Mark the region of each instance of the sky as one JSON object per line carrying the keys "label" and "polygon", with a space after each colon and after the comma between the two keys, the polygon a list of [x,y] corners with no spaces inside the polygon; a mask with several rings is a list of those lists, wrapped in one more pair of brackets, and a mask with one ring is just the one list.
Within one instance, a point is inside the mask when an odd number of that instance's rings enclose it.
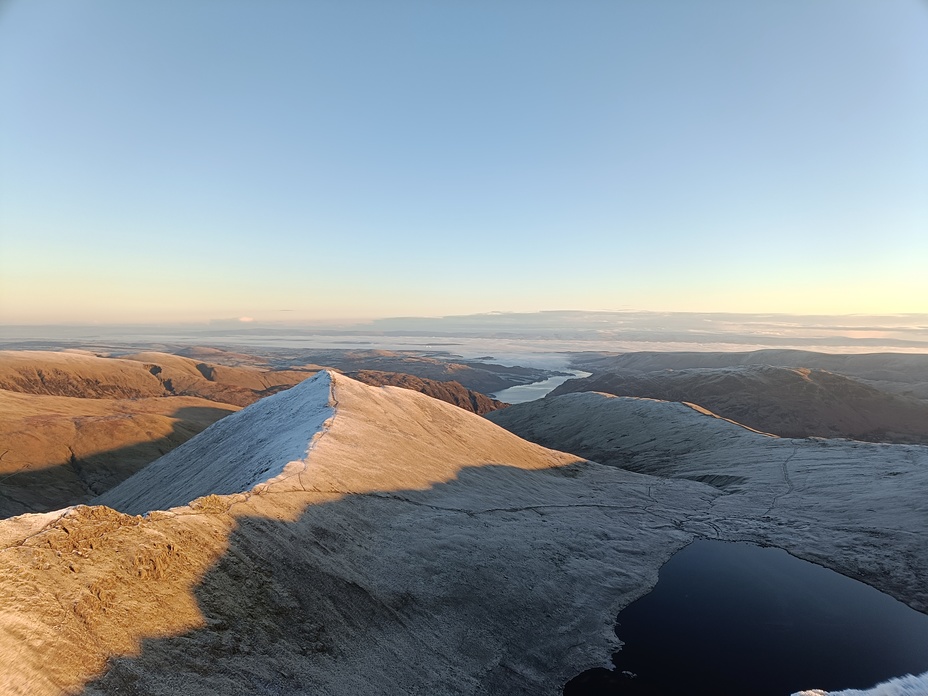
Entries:
{"label": "sky", "polygon": [[0,0],[0,324],[194,322],[226,318],[292,321],[572,309],[819,314],[891,314],[928,311],[928,0],[391,0],[248,1]]}

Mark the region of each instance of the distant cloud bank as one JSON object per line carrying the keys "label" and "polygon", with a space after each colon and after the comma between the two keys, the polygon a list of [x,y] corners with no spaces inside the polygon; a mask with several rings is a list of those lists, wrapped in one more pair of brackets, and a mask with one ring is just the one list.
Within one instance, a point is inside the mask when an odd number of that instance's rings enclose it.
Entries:
{"label": "distant cloud bank", "polygon": [[501,312],[433,317],[398,317],[359,321],[268,320],[260,315],[220,318],[204,322],[121,325],[8,325],[3,327],[5,343],[47,339],[70,340],[94,340],[221,341],[232,344],[341,348],[364,347],[405,350],[451,349],[461,354],[506,356],[534,352],[608,351],[613,352],[658,351],[747,351],[768,348],[809,350],[828,353],[928,353],[928,314],[862,315],[813,315],[561,310],[537,312]]}

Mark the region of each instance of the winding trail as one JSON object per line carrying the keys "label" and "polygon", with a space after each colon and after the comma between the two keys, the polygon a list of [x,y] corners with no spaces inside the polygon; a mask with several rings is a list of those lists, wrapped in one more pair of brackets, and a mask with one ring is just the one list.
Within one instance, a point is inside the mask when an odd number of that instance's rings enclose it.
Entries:
{"label": "winding trail", "polygon": [[794,492],[795,487],[789,475],[788,468],[788,464],[796,455],[798,451],[797,447],[793,445],[793,450],[785,460],[781,463],[784,480],[787,486],[787,490],[774,496],[770,505],[761,517],[768,517],[770,512],[776,508],[780,500]]}

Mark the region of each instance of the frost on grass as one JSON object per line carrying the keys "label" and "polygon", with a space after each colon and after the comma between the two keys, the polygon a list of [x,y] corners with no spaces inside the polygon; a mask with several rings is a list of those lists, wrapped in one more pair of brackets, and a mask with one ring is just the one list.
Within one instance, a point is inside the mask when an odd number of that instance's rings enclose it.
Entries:
{"label": "frost on grass", "polygon": [[817,689],[798,692],[792,696],[925,696],[928,692],[928,672],[916,676],[908,675],[883,682],[869,689],[849,689],[829,692]]}
{"label": "frost on grass", "polygon": [[137,474],[92,502],[132,514],[184,505],[205,495],[224,495],[246,491],[281,474],[288,463],[305,459],[314,439],[334,413],[331,396],[332,375],[324,371],[290,389],[261,400],[247,409],[231,415],[154,462]]}

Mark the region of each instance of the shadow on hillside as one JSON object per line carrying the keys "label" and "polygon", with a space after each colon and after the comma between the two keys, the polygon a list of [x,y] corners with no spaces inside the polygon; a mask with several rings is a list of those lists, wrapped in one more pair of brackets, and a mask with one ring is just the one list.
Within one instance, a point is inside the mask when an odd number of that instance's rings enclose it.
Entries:
{"label": "shadow on hillside", "polygon": [[167,436],[132,445],[99,452],[89,456],[78,458],[72,454],[70,459],[51,466],[0,475],[0,519],[31,512],[45,512],[87,502],[118,484],[232,411],[226,409],[196,406],[176,409],[169,417],[178,419]]}
{"label": "shadow on hillside", "polygon": [[428,488],[355,495],[303,507],[294,522],[254,515],[238,517],[225,553],[194,589],[205,627],[171,637],[144,639],[138,656],[110,658],[105,675],[85,685],[84,696],[119,694],[461,694],[466,693],[553,694],[582,667],[609,656],[604,629],[617,609],[645,591],[647,578],[686,540],[672,524],[656,524],[646,511],[647,487],[639,476],[616,471],[611,483],[592,489],[582,464],[532,472],[498,464],[461,469],[457,479]]}

